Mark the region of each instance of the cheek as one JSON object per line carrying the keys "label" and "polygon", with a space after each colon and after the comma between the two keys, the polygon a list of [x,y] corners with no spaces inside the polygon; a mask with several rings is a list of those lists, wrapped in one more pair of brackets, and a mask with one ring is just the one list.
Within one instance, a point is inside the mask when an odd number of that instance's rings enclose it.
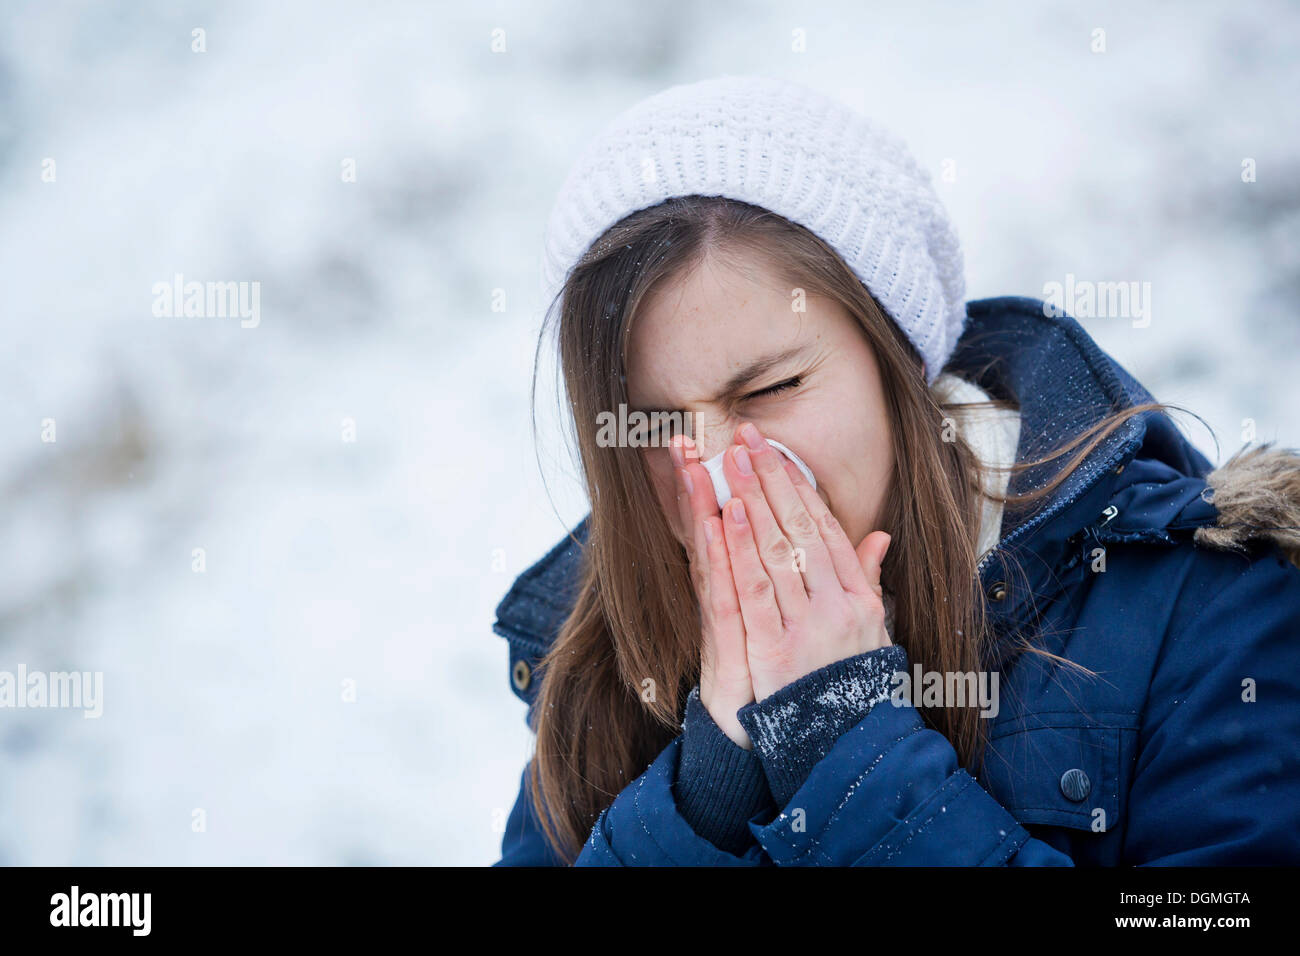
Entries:
{"label": "cheek", "polygon": [[890,490],[889,486],[892,473],[892,448],[888,442],[873,441],[868,457],[858,463],[856,477],[857,493],[853,502],[848,526],[851,527],[855,545],[879,527],[879,522]]}
{"label": "cheek", "polygon": [[[859,427],[835,438],[833,446],[838,452],[826,464],[825,491],[831,508],[855,546],[876,528],[885,503],[893,468],[893,452],[888,433],[873,427]],[[824,480],[819,472],[819,483]]]}

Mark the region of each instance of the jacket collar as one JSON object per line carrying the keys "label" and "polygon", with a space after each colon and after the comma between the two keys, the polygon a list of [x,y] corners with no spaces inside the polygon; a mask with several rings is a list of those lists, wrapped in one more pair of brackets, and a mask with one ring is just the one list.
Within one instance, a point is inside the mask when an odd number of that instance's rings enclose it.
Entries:
{"label": "jacket collar", "polygon": [[[995,618],[1021,618],[1031,598],[1043,598],[1056,580],[1060,564],[1076,555],[1082,539],[1174,542],[1174,529],[1192,528],[1215,521],[1215,507],[1201,496],[1210,463],[1184,438],[1167,415],[1148,411],[1128,419],[1106,437],[1048,498],[1030,508],[1007,508],[997,548],[981,561],[979,572]],[[1016,401],[1021,415],[1016,461],[1023,462],[1043,457],[1113,412],[1154,401],[1153,396],[1110,356],[1103,352],[1074,318],[1048,310],[1040,299],[1003,297],[968,302],[968,321],[946,368],[978,385],[994,397]],[[1056,477],[1073,457],[1073,452],[1013,475],[1008,489],[1013,494],[1040,488]],[[1003,557],[1016,561],[1016,573],[1009,573]]]}

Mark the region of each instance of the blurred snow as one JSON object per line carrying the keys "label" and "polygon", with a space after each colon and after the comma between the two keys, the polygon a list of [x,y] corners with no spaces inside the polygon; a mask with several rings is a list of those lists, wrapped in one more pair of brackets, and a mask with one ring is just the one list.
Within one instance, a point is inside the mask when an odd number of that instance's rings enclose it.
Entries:
{"label": "blurred snow", "polygon": [[[543,414],[537,451],[528,416],[542,235],[552,200],[581,142],[624,106],[667,85],[725,72],[773,72],[834,92],[902,134],[934,176],[965,243],[969,297],[1043,294],[1046,281],[1150,281],[1154,316],[1148,329],[1114,317],[1083,321],[1099,342],[1156,394],[1204,416],[1222,445],[1189,418],[1192,439],[1219,462],[1240,445],[1243,418],[1255,421],[1259,439],[1300,445],[1299,406],[1300,135],[1294,116],[1300,12],[1294,5],[956,4],[654,4],[35,3],[0,6],[0,278],[6,291],[0,441],[0,669],[103,671],[103,718],[56,710],[0,710],[0,864],[492,863],[531,743],[491,612],[511,581],[587,510],[552,414]],[[233,318],[154,318],[151,288],[180,272],[188,279],[261,283],[261,325],[248,330]],[[1256,160],[1258,182],[1241,182],[1242,159]],[[191,52],[193,29],[206,30],[206,53]],[[191,571],[193,549],[206,551],[206,574]],[[41,442],[43,420],[56,421],[57,442]],[[795,30],[806,31],[807,53],[790,52]],[[1106,52],[1090,52],[1094,29],[1105,30]],[[194,809],[206,811],[207,831],[192,832]],[[41,181],[45,159],[56,161],[56,182]],[[356,183],[340,176],[346,158],[356,160]],[[498,27],[508,50],[490,52]]]}

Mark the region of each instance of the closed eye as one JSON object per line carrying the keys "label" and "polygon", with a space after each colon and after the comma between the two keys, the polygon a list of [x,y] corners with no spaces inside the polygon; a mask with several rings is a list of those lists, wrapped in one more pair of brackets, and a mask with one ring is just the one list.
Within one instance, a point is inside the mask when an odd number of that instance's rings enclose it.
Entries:
{"label": "closed eye", "polygon": [[774,395],[798,387],[801,383],[801,378],[796,376],[745,396],[746,400]]}
{"label": "closed eye", "polygon": [[[657,420],[653,420],[646,434],[647,443],[653,447],[666,447],[671,438],[677,431],[686,430],[678,427],[678,423],[675,416],[668,420],[669,427],[665,429],[660,426]],[[763,389],[753,392],[741,397],[740,401],[748,401],[773,396],[798,387],[802,384],[802,376],[794,376]]]}

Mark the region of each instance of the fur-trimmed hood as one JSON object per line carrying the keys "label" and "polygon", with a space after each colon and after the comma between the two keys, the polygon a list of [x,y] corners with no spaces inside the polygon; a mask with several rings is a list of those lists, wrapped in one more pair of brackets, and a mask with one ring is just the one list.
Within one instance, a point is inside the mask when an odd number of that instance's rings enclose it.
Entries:
{"label": "fur-trimmed hood", "polygon": [[[1217,469],[1188,440],[1169,415],[1152,410],[1130,418],[1109,434],[1037,509],[1006,514],[996,548],[980,561],[980,582],[993,600],[992,614],[1009,624],[1027,617],[1035,600],[1060,592],[1062,575],[1092,557],[1093,549],[1120,542],[1170,546],[1190,540],[1202,548],[1245,552],[1252,542],[1274,542],[1300,568],[1300,454],[1268,445],[1245,448]],[[1009,399],[1019,407],[1018,462],[1041,460],[1116,410],[1156,402],[1151,393],[1098,345],[1072,316],[1049,314],[1039,299],[1003,297],[968,302],[968,323],[947,370],[973,383],[993,398]],[[1016,473],[1007,488],[1013,495],[1042,487],[1054,480],[1070,455]]]}
{"label": "fur-trimmed hood", "polygon": [[[1207,476],[1199,494],[1202,504],[1214,506],[1212,516],[1208,508],[1184,513],[1184,520],[1212,522],[1197,526],[1192,537],[1202,547],[1246,552],[1252,542],[1267,541],[1275,542],[1292,563],[1300,567],[1300,453],[1266,444],[1244,447]],[[992,465],[984,476],[986,485],[997,496],[1006,491],[1009,474],[1006,468],[1016,460],[1020,421],[1019,412],[1002,409],[986,410],[979,404],[991,398],[982,388],[946,372],[930,387],[933,395],[955,419],[956,426],[980,461]],[[1001,536],[1002,505],[993,500],[986,500],[981,524],[980,555],[992,548]]]}
{"label": "fur-trimmed hood", "polygon": [[1294,450],[1271,447],[1272,442],[1257,446],[1243,448],[1206,477],[1207,487],[1201,495],[1219,512],[1215,522],[1197,529],[1194,534],[1195,542],[1206,547],[1245,551],[1252,540],[1267,540],[1276,544],[1293,564],[1300,568],[1300,456]]}

